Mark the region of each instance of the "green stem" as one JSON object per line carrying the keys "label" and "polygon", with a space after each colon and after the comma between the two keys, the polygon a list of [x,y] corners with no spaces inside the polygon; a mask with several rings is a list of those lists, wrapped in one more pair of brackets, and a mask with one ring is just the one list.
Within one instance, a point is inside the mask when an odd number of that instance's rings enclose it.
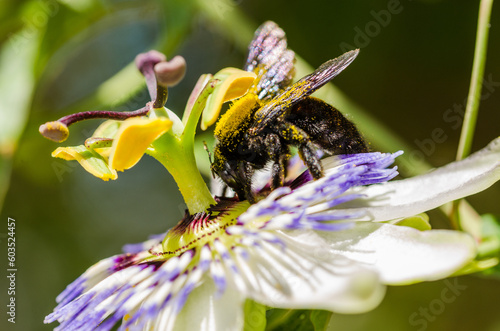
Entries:
{"label": "green stem", "polygon": [[487,48],[491,11],[493,0],[481,0],[480,5],[476,39],[474,56],[472,73],[468,97],[463,125],[457,155],[457,160],[461,160],[470,154],[475,128],[480,100],[486,59]]}
{"label": "green stem", "polygon": [[[487,48],[491,11],[493,0],[481,0],[480,5],[477,30],[473,64],[471,79],[464,119],[456,159],[460,160],[468,156],[471,150],[477,119],[480,100],[484,73],[484,69],[486,61]],[[452,225],[455,229],[462,229],[461,215],[462,216],[461,199],[453,202],[450,214],[450,218]],[[480,223],[480,218],[476,217],[476,221]]]}
{"label": "green stem", "polygon": [[172,130],[158,139],[153,143],[153,148],[147,153],[154,157],[163,164],[173,177],[177,184],[187,206],[190,214],[206,211],[215,201],[211,194],[198,169],[194,153],[194,137],[201,113],[205,107],[208,96],[213,92],[218,80],[212,79],[201,92],[194,104],[185,125],[172,113],[165,109],[155,109],[155,111],[167,112],[163,115],[170,118],[174,123]]}
{"label": "green stem", "polygon": [[153,149],[149,150],[148,154],[152,156],[165,166],[176,182],[186,204],[190,214],[206,211],[208,207],[216,203],[210,192],[197,167],[193,149],[186,146],[175,136],[167,133],[158,139],[153,144]]}

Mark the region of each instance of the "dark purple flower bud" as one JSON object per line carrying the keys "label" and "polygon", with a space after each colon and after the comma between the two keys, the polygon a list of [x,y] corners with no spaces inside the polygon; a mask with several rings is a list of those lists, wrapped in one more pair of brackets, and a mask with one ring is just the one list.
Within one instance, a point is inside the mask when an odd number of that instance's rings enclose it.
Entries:
{"label": "dark purple flower bud", "polygon": [[154,66],[154,70],[158,83],[158,84],[169,87],[174,86],[180,82],[183,78],[185,74],[186,70],[186,63],[185,59],[181,56],[176,56],[167,62],[160,62]]}
{"label": "dark purple flower bud", "polygon": [[158,63],[166,61],[166,56],[163,54],[155,50],[151,50],[151,51],[137,55],[135,59],[135,63],[137,67],[142,74],[146,76],[145,70],[147,73],[147,71],[152,72],[154,66]]}

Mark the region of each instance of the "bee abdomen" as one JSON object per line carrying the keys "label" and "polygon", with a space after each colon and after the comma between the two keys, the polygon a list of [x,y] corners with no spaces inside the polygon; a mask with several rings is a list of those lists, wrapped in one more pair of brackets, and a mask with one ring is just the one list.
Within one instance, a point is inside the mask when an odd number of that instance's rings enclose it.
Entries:
{"label": "bee abdomen", "polygon": [[313,97],[307,97],[302,100],[290,110],[286,117],[286,121],[290,122],[298,127],[308,134],[310,140],[324,150],[332,154],[346,154],[363,153],[369,151],[361,135],[353,123],[347,119],[335,108],[321,100]]}

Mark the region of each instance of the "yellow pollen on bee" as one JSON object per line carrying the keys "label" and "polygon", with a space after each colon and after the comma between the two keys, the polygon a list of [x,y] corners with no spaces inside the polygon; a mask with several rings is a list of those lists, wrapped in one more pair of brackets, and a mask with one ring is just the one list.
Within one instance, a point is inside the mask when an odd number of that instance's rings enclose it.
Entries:
{"label": "yellow pollen on bee", "polygon": [[215,130],[215,136],[219,139],[224,139],[225,136],[234,134],[235,133],[242,128],[242,124],[250,121],[254,110],[255,106],[259,104],[259,100],[256,95],[251,93],[248,93],[242,97],[232,104],[228,111],[220,118],[216,125]]}

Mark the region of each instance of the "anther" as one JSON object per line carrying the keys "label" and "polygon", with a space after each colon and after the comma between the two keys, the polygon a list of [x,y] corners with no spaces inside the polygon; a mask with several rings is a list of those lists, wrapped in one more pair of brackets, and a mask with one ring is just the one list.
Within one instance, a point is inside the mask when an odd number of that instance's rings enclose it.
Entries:
{"label": "anther", "polygon": [[42,124],[39,128],[39,132],[46,138],[56,142],[62,142],[66,140],[69,135],[69,130],[67,126],[63,123],[58,121],[54,121],[52,122],[48,122],[44,124]]}
{"label": "anther", "polygon": [[185,74],[186,70],[186,63],[185,59],[181,56],[176,56],[169,61],[159,63],[154,66],[154,70],[159,84],[168,87],[172,87],[178,84],[183,78]]}
{"label": "anther", "polygon": [[157,85],[157,89],[156,98],[153,105],[154,108],[160,108],[164,106],[167,100],[168,96],[168,87],[174,86],[180,82],[183,78],[185,74],[186,70],[186,63],[183,57],[179,56],[176,56],[169,61],[165,61],[157,63],[154,67],[154,71],[156,78]]}

